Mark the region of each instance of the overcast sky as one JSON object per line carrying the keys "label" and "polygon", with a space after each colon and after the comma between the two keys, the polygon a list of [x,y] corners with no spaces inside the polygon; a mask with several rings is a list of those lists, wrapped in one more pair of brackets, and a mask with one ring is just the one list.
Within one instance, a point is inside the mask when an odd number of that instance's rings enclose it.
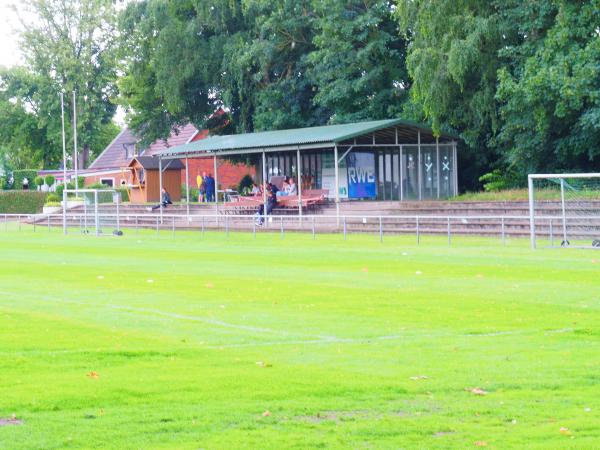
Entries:
{"label": "overcast sky", "polygon": [[17,38],[15,31],[20,28],[20,24],[15,12],[9,7],[16,2],[13,0],[0,0],[0,20],[2,24],[0,27],[0,65],[11,66],[21,63],[21,58],[17,43]]}

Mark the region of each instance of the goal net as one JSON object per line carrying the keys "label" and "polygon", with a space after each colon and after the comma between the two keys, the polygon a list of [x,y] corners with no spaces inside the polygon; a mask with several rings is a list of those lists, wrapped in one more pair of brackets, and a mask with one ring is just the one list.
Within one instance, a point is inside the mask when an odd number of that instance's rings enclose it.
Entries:
{"label": "goal net", "polygon": [[120,222],[120,213],[121,193],[113,189],[65,189],[63,192],[63,230],[66,235],[69,230],[79,230],[82,234],[109,235],[121,235]]}
{"label": "goal net", "polygon": [[531,174],[528,179],[529,195],[529,207],[531,244],[534,249],[538,244],[551,246],[600,248],[600,172],[589,174]]}

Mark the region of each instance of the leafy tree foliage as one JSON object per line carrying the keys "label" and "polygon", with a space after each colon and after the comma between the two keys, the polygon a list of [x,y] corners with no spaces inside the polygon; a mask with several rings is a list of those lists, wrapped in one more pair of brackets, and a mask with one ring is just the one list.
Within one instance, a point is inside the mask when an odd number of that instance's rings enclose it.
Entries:
{"label": "leafy tree foliage", "polygon": [[129,5],[122,19],[123,34],[127,36],[127,74],[120,84],[123,101],[132,112],[129,123],[149,140],[165,136],[172,127],[190,120],[203,127],[216,106],[226,106],[230,111],[238,132],[319,125],[331,122],[386,117],[397,114],[402,108],[409,82],[404,63],[405,41],[397,35],[390,2],[378,0],[341,2],[332,0],[217,0],[168,3],[160,0],[148,0]]}
{"label": "leafy tree foliage", "polygon": [[72,90],[76,90],[78,99],[77,105],[78,141],[81,151],[91,157],[98,153],[115,134],[116,128],[112,122],[116,106],[111,100],[116,94],[116,10],[112,0],[26,0],[19,6],[33,19],[24,22],[20,45],[26,62],[25,67],[3,70],[0,74],[0,119],[3,145],[9,149],[14,166],[26,164],[32,167],[57,167],[62,159],[62,145],[59,92],[65,90],[66,127],[71,130]]}
{"label": "leafy tree foliage", "polygon": [[600,159],[600,2],[558,1],[555,20],[547,32],[543,44],[538,46],[515,68],[506,67],[500,70],[497,98],[501,101],[502,126],[498,137],[500,147],[504,149],[508,164],[516,170],[522,172],[541,170],[555,171],[566,170],[597,170]]}

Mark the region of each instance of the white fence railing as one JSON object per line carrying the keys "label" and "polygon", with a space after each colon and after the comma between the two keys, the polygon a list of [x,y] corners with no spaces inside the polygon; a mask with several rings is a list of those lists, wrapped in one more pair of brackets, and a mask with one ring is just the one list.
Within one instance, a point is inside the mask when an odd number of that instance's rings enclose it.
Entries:
{"label": "white fence railing", "polygon": [[[313,237],[322,233],[338,233],[345,239],[352,234],[375,234],[382,242],[385,235],[414,235],[417,244],[424,235],[446,236],[449,245],[454,237],[467,235],[497,237],[505,244],[507,238],[528,237],[530,233],[530,216],[523,215],[341,215],[270,215],[261,227],[253,215],[207,215],[163,214],[162,218],[158,213],[131,214],[99,213],[97,223],[94,215],[70,211],[66,216],[67,233],[87,232],[91,229],[98,234],[110,234],[114,231],[128,230],[136,233],[143,229],[154,229],[157,234],[168,230],[175,234],[178,230],[207,231],[222,231],[228,235],[230,231],[250,232],[254,234],[267,231],[279,233],[283,236],[288,232],[299,232],[310,233]],[[0,214],[0,230],[20,230],[31,227],[34,231],[46,227],[49,231],[63,227],[63,213],[54,214]],[[590,243],[600,238],[600,216],[586,217],[584,224],[580,216],[567,217],[571,235]],[[552,246],[561,244],[561,233],[564,217],[536,216],[536,232]],[[96,230],[96,223],[101,228]]]}

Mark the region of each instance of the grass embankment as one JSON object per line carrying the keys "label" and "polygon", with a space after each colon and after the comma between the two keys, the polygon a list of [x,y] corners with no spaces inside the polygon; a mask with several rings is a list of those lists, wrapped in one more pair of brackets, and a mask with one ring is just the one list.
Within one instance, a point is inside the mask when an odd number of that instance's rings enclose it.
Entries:
{"label": "grass embankment", "polygon": [[[484,202],[495,201],[528,201],[528,189],[514,189],[495,192],[468,192],[449,199],[451,201],[480,201]],[[600,190],[585,190],[574,193],[571,191],[567,192],[567,201],[573,201],[579,199],[600,200]],[[560,201],[561,194],[559,189],[539,189],[535,191],[535,200],[555,200]]]}
{"label": "grass embankment", "polygon": [[181,233],[176,238],[152,233],[111,238],[0,230],[0,418],[15,415],[23,424],[0,426],[0,448],[468,448],[480,445],[489,448],[595,448],[600,440],[600,413],[598,359],[600,313],[599,254],[580,250],[529,250],[526,242],[511,242],[506,248],[492,240],[457,238],[456,247],[443,246],[444,239],[429,238],[416,247],[413,238],[388,237],[382,246],[373,236],[352,236],[345,242],[338,236],[287,235],[282,239],[275,235],[217,234]]}

